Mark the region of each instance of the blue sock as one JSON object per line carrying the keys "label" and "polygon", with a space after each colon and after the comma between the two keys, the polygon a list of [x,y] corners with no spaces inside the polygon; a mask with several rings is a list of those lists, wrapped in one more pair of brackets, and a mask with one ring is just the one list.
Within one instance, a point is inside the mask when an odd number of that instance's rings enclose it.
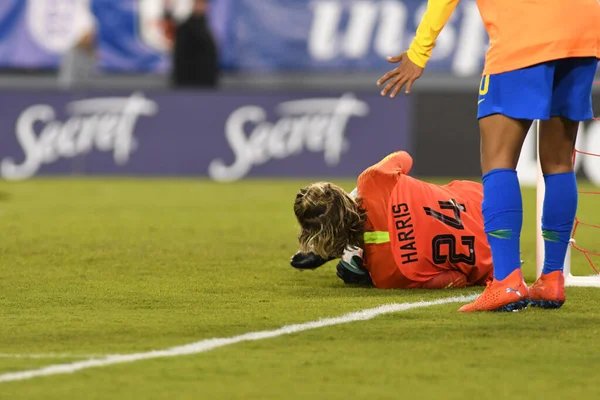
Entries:
{"label": "blue sock", "polygon": [[511,169],[494,169],[483,176],[483,183],[484,199],[482,205],[485,231],[492,253],[494,268],[494,279],[503,280],[511,273],[520,267],[520,235],[522,226],[523,212],[521,191],[516,171]]}
{"label": "blue sock", "polygon": [[542,272],[546,274],[557,270],[562,271],[567,250],[576,214],[578,199],[578,195],[576,178],[574,172],[544,175],[545,187],[545,194],[543,206],[542,227],[542,233],[544,238],[545,252],[544,266]]}

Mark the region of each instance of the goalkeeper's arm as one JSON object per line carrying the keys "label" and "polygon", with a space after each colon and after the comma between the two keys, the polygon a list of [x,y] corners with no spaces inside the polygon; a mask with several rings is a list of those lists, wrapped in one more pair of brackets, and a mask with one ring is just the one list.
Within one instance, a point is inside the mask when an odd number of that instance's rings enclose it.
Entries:
{"label": "goalkeeper's arm", "polygon": [[366,286],[374,286],[368,270],[363,265],[363,257],[362,259],[363,250],[357,247],[348,247],[344,253],[341,260],[337,265],[337,276],[347,284],[350,284]]}
{"label": "goalkeeper's arm", "polygon": [[337,276],[344,281],[345,285],[346,284],[365,286],[374,286],[369,273],[364,267],[351,264],[341,260],[338,264],[336,269],[337,271]]}

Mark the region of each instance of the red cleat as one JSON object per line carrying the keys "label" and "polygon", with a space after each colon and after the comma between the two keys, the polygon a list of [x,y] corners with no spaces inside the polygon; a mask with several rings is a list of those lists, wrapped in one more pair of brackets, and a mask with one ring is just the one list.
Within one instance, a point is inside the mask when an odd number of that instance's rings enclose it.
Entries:
{"label": "red cleat", "polygon": [[474,302],[462,306],[459,311],[464,312],[487,311],[517,311],[527,307],[529,300],[529,292],[522,275],[520,268],[513,272],[504,279],[499,281],[495,279],[490,283],[488,283],[484,291]]}
{"label": "red cleat", "polygon": [[529,288],[530,296],[530,303],[534,306],[549,309],[553,309],[560,308],[565,301],[564,276],[561,271],[554,271],[547,274],[542,274],[533,285]]}

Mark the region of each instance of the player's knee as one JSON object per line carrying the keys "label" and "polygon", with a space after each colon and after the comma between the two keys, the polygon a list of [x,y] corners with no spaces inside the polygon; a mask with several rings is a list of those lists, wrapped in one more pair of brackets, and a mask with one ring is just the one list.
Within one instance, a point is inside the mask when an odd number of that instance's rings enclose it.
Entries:
{"label": "player's knee", "polygon": [[539,145],[540,159],[540,163],[544,174],[553,174],[569,172],[573,171],[573,156],[574,146],[579,124],[578,122],[562,117],[554,117],[549,120],[540,122],[540,141]]}
{"label": "player's knee", "polygon": [[562,144],[558,143],[540,144],[540,163],[543,174],[557,174],[571,172],[573,171],[573,153],[574,149],[573,145],[567,142]]}
{"label": "player's knee", "polygon": [[572,172],[573,168],[572,162],[570,157],[562,160],[559,159],[545,160],[541,162],[542,172],[545,174],[556,174]]}

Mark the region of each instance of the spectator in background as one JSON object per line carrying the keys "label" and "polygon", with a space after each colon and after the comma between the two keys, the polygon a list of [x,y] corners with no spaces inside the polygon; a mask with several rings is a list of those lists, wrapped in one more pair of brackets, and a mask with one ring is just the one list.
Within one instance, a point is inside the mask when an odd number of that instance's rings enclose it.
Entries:
{"label": "spectator in background", "polygon": [[175,5],[177,4],[176,0],[165,0],[166,2],[164,6],[162,18],[159,22],[162,32],[168,46],[169,50],[172,50],[175,39],[175,35],[177,26],[177,22],[174,13]]}
{"label": "spectator in background", "polygon": [[219,70],[217,46],[210,30],[206,16],[208,8],[208,0],[194,0],[192,12],[188,19],[179,25],[176,30],[173,54],[172,82],[177,87],[214,87],[218,84]]}
{"label": "spectator in background", "polygon": [[74,45],[66,52],[61,61],[58,78],[59,84],[62,88],[84,87],[88,86],[93,79],[97,72],[96,46],[97,32],[95,19],[89,10],[84,10],[81,14],[77,15],[76,22],[77,23]]}

